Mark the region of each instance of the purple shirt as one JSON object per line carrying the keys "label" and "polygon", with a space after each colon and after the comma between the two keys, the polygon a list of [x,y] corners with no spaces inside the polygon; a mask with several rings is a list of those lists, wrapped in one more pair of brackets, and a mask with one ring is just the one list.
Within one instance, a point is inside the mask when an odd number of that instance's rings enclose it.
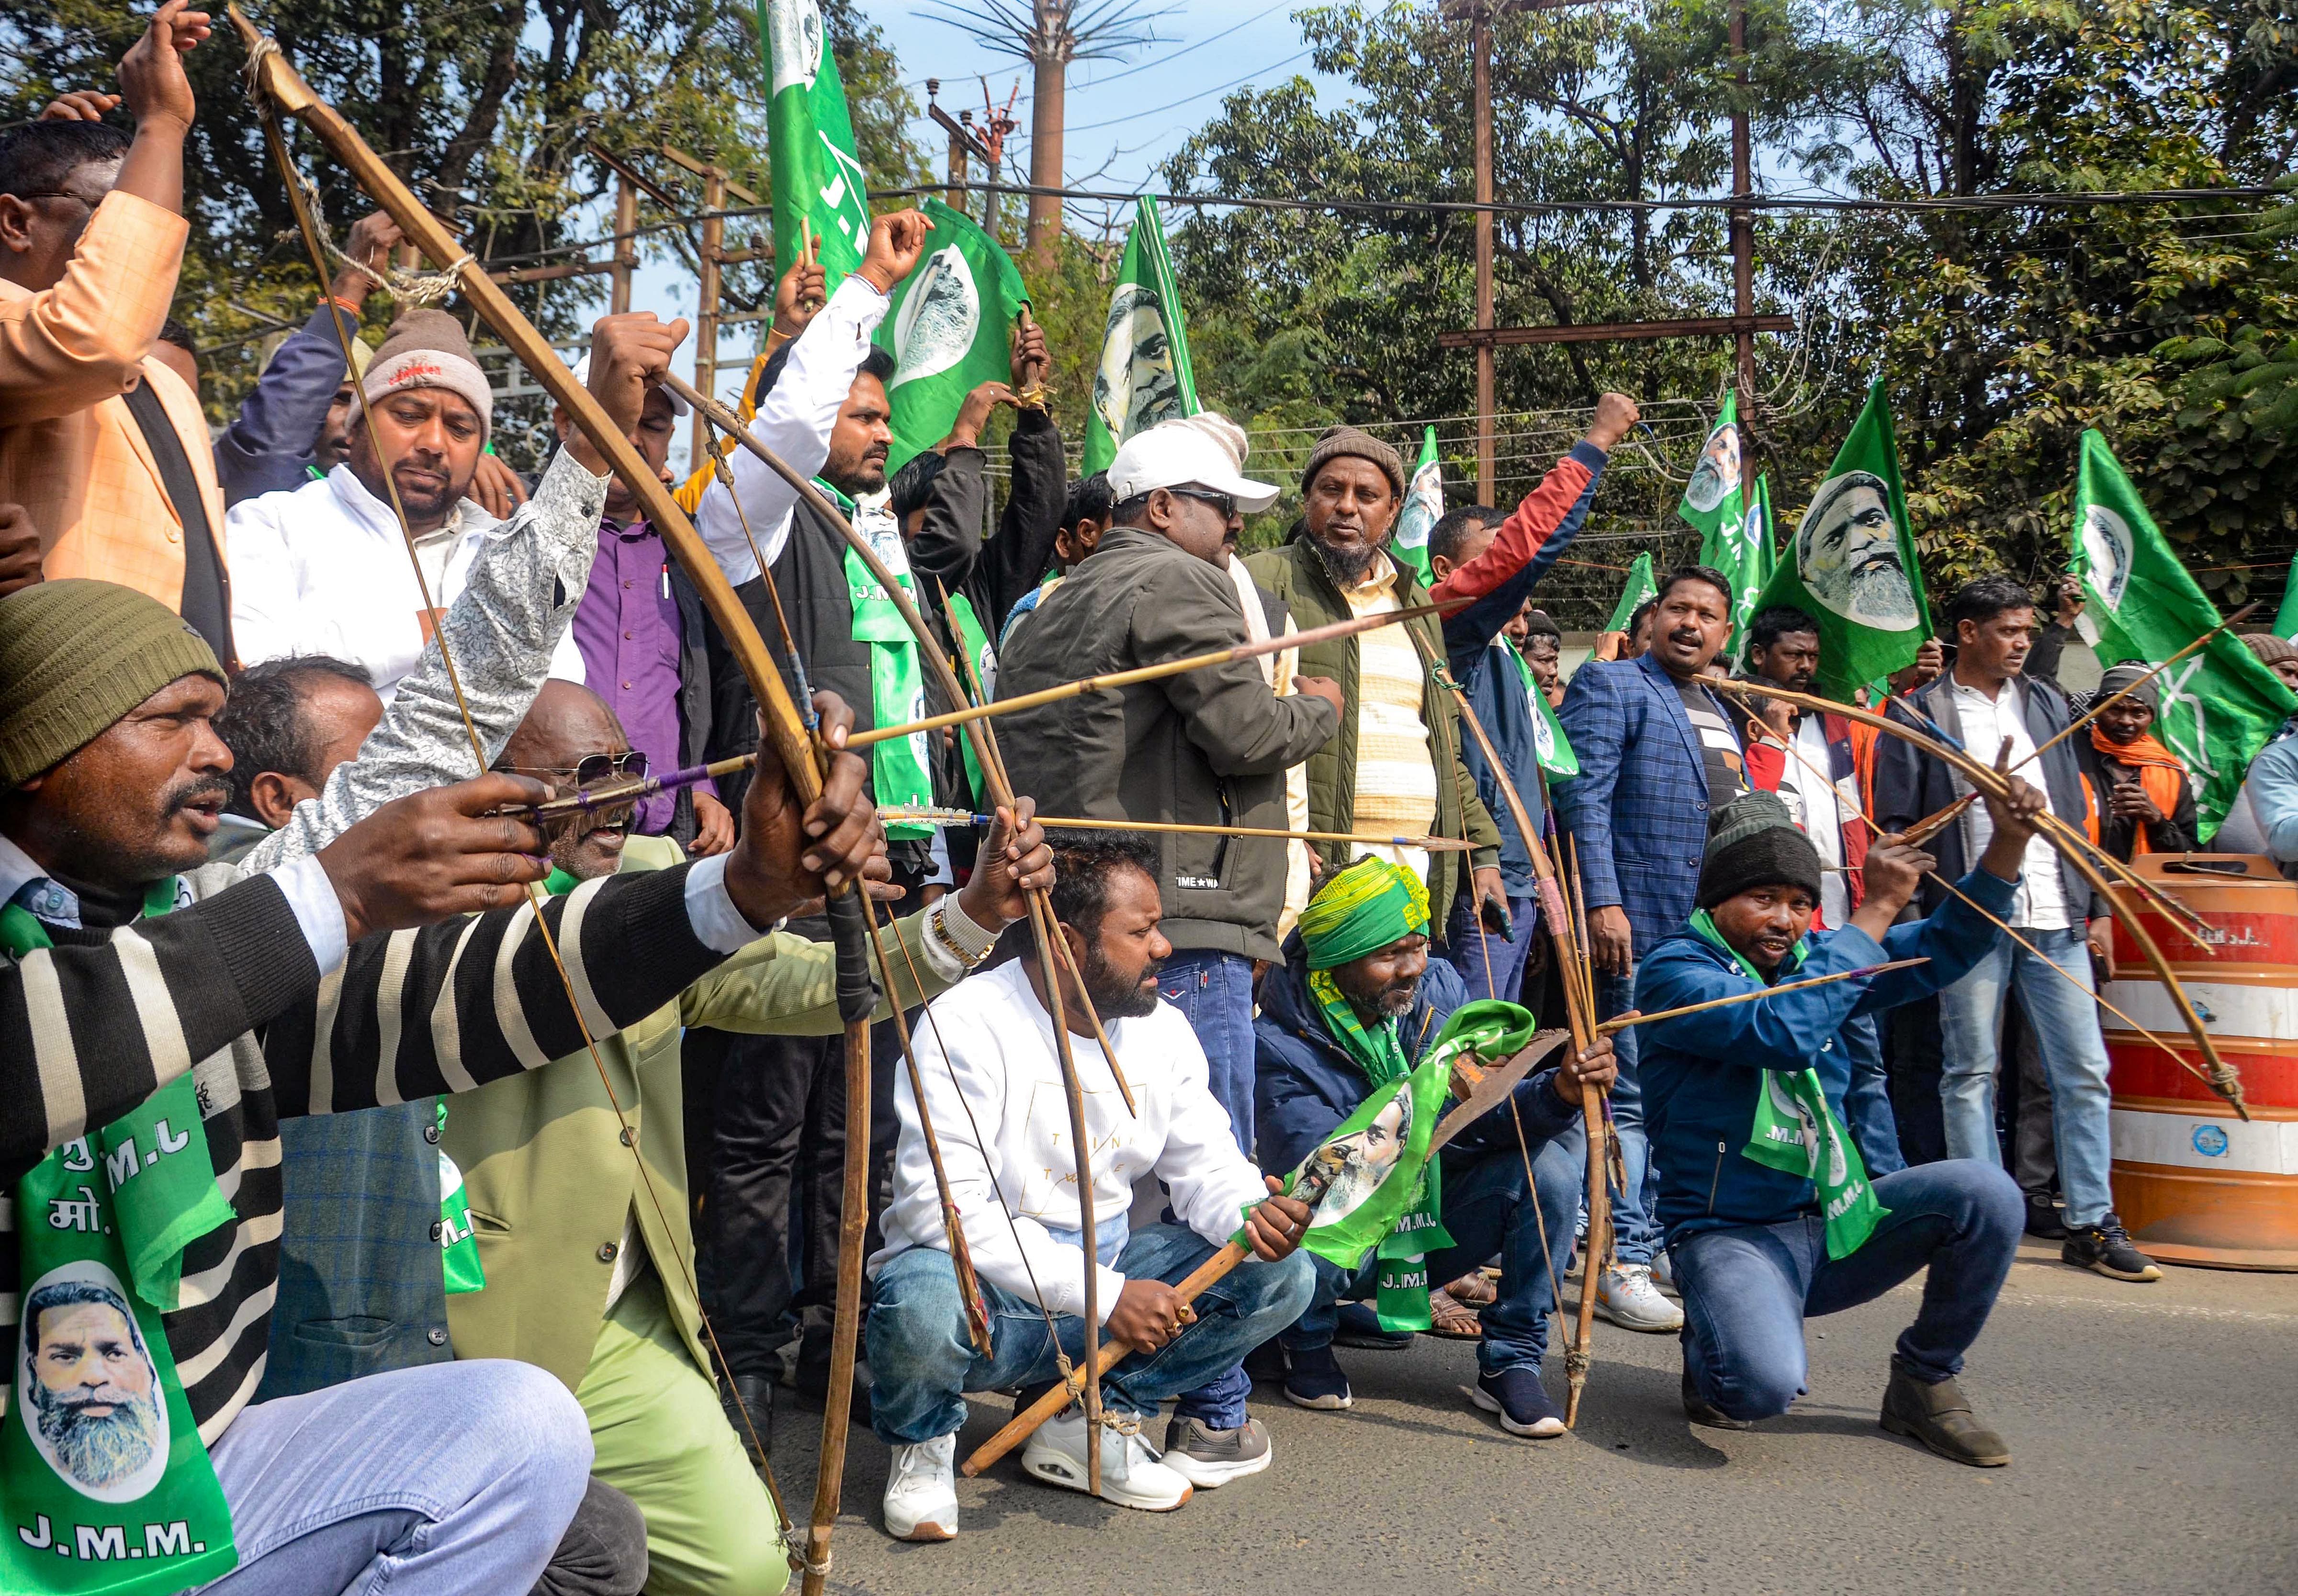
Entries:
{"label": "purple shirt", "polygon": [[[658,533],[645,520],[621,525],[608,518],[599,526],[597,556],[572,629],[585,668],[586,684],[616,711],[632,748],[645,752],[652,773],[667,773],[680,765],[681,627],[677,602],[670,592],[666,550]],[[657,792],[636,805],[635,830],[646,835],[667,831],[675,811],[675,795]]]}

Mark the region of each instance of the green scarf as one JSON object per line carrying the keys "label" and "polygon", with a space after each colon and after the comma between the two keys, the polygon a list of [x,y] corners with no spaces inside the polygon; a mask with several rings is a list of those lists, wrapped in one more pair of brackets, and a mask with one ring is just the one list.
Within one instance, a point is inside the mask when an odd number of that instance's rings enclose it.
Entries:
{"label": "green scarf", "polygon": [[[897,725],[925,718],[923,678],[915,640],[895,603],[852,548],[843,550],[854,641],[869,645],[872,726]],[[880,806],[930,805],[934,799],[930,774],[930,733],[918,733],[873,745],[871,759],[874,799]],[[915,587],[898,527],[887,514],[860,515],[855,501],[817,476],[815,485],[839,505],[913,600]],[[886,829],[889,839],[924,839],[934,834],[931,826],[889,824]]]}
{"label": "green scarf", "polygon": [[[1765,1070],[1757,1096],[1749,1139],[1740,1154],[1757,1163],[1814,1181],[1821,1195],[1830,1259],[1847,1258],[1863,1245],[1889,1211],[1877,1202],[1858,1149],[1828,1101],[1814,1068],[1796,1071]],[[1721,937],[1707,910],[1696,911],[1689,922],[1696,934],[1729,955],[1747,977],[1763,986],[1771,984]],[[1799,942],[1780,973],[1787,973],[1803,963],[1806,945]]]}
{"label": "green scarf", "polygon": [[[15,1195],[21,1316],[14,1393],[54,1369],[64,1391],[87,1377],[63,1362],[84,1332],[91,1357],[108,1335],[118,1352],[111,1377],[141,1400],[142,1433],[87,1439],[89,1422],[113,1428],[128,1406],[115,1405],[111,1421],[80,1419],[63,1434],[78,1465],[62,1462],[22,1401],[11,1401],[0,1423],[0,1588],[10,1592],[154,1596],[213,1580],[237,1565],[229,1512],[178,1376],[161,1316],[178,1306],[183,1247],[236,1217],[217,1185],[194,1083],[186,1072],[102,1130],[54,1149],[20,1180]],[[37,918],[12,904],[0,913],[0,943],[19,959],[54,944]],[[177,882],[172,877],[148,889],[144,914],[164,914],[177,905]],[[86,1486],[81,1474],[101,1469],[109,1483]]]}

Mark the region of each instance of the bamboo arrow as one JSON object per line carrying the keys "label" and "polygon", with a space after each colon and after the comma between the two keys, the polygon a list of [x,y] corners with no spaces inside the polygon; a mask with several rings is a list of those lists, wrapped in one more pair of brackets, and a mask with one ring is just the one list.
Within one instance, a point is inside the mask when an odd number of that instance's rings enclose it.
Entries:
{"label": "bamboo arrow", "polygon": [[1623,1030],[1856,979],[1868,978],[1930,963],[1928,955],[1881,963],[1775,986],[1770,986],[1649,1013],[1638,1013],[1604,1021],[1598,1027],[1600,1034],[1613,1035]]}
{"label": "bamboo arrow", "polygon": [[[1711,679],[1707,686],[1738,696],[1767,697],[1838,715],[1916,747],[1949,765],[1980,792],[2000,798],[2008,795],[2010,778],[1960,749],[1939,741],[1924,732],[1855,706],[1765,683]],[[2171,998],[2207,1066],[2211,1087],[2247,1121],[2248,1116],[2238,1073],[2221,1058],[2211,1038],[2165,955],[2135,914],[2123,918],[2123,926]],[[2088,856],[2067,839],[2065,823],[2046,811],[2037,818],[2054,823],[2039,830],[2091,887],[2112,901],[2114,888]]]}
{"label": "bamboo arrow", "polygon": [[[252,95],[302,120],[400,227],[406,239],[453,277],[467,300],[568,416],[633,495],[698,590],[702,603],[723,634],[764,713],[765,732],[801,806],[819,798],[823,782],[805,724],[748,615],[686,516],[637,450],[492,279],[340,113],[320,97],[233,3],[227,12],[248,53],[247,73]],[[869,1098],[869,972],[859,967],[862,1017],[847,1021],[846,1038],[849,1116],[866,1115]],[[802,1553],[789,1533],[788,1517],[768,1470],[767,1478],[794,1567],[803,1568],[808,1596],[817,1596],[827,1570],[829,1527],[822,1517],[822,1486],[819,1486],[811,1547]],[[861,1131],[848,1125],[847,1202],[866,1197],[867,1120]],[[824,1472],[833,1518],[847,1402],[838,1393],[825,1415],[825,1454],[833,1425],[837,1426],[840,1457]],[[865,944],[851,936],[839,950],[841,1013],[854,1007],[853,976]],[[834,914],[860,931],[859,897],[849,889],[833,898]],[[765,1461],[763,1443],[745,1407],[741,1415],[762,1467]],[[861,1228],[854,1224],[854,1246],[857,1287]],[[706,1315],[702,1324],[716,1352],[716,1339]]]}

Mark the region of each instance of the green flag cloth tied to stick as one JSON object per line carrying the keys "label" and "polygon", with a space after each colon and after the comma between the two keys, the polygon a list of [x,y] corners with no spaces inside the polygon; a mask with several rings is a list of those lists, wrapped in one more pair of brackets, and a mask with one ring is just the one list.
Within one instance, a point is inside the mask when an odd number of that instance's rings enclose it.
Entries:
{"label": "green flag cloth tied to stick", "polygon": [[1500,646],[1506,649],[1529,700],[1533,715],[1536,759],[1543,771],[1553,779],[1568,779],[1581,773],[1576,757],[1565,732],[1520,651],[1503,641]]}
{"label": "green flag cloth tied to stick", "polygon": [[[53,1150],[17,1183],[12,1225],[18,1242],[20,1325],[12,1386],[0,1426],[0,1591],[154,1596],[212,1581],[236,1565],[229,1510],[186,1400],[160,1316],[178,1307],[183,1248],[236,1217],[217,1185],[194,1081],[187,1072],[101,1130]],[[41,922],[19,906],[0,913],[0,940],[18,959],[53,944]],[[172,877],[147,892],[145,914],[165,914],[178,903]]]}
{"label": "green flag cloth tied to stick", "polygon": [[[1755,1162],[1814,1181],[1820,1195],[1829,1258],[1839,1260],[1856,1253],[1889,1212],[1875,1197],[1858,1149],[1828,1101],[1815,1069],[1807,1067],[1798,1071],[1762,1070],[1748,1140],[1740,1154]],[[1722,937],[1707,910],[1697,910],[1689,922],[1697,935],[1729,955],[1740,971],[1761,987],[1771,984]],[[1783,977],[1802,963],[1805,949],[1800,942],[1779,972]]]}
{"label": "green flag cloth tied to stick", "polygon": [[[2075,497],[2072,568],[2079,577],[2087,603],[2076,625],[2104,662],[2161,665],[2222,620],[2163,537],[2099,432],[2083,434]],[[2296,696],[2236,636],[2222,632],[2199,650],[2162,671],[2152,682],[2160,697],[2153,732],[2186,765],[2194,786],[2199,840],[2209,841],[2238,797],[2251,761],[2298,707]]]}
{"label": "green flag cloth tied to stick", "polygon": [[1723,574],[1730,583],[1732,600],[1732,630],[1727,649],[1735,658],[1757,599],[1773,573],[1774,563],[1766,506],[1747,483],[1743,442],[1736,417],[1737,391],[1729,393],[1695,465],[1678,509],[1679,517],[1703,534],[1698,561]]}
{"label": "green flag cloth tied to stick", "polygon": [[1902,486],[1890,412],[1881,379],[1872,385],[1865,404],[1798,525],[1790,558],[1781,560],[1752,608],[1790,605],[1814,616],[1822,645],[1818,690],[1840,700],[1855,689],[1912,664],[1932,629]]}
{"label": "green flag cloth tied to stick", "polygon": [[[1368,1096],[1307,1162],[1333,1161],[1339,1165],[1302,1237],[1302,1245],[1346,1269],[1359,1268],[1368,1249],[1376,1253],[1376,1312],[1384,1330],[1425,1330],[1432,1325],[1426,1255],[1455,1245],[1442,1223],[1442,1167],[1429,1149],[1447,1097],[1453,1063],[1465,1055],[1498,1061],[1526,1046],[1535,1027],[1532,1013],[1519,1005],[1494,1000],[1472,1001],[1454,1012],[1416,1068],[1407,1062],[1393,1018],[1366,1030],[1327,972],[1317,971],[1309,979],[1330,1030],[1373,1085]],[[1288,1192],[1302,1172],[1296,1170],[1285,1183]]]}
{"label": "green flag cloth tied to stick", "polygon": [[799,259],[810,232],[821,236],[817,257],[831,290],[861,262],[868,244],[872,219],[841,78],[829,43],[819,0],[760,0],[759,24],[770,79],[768,126],[775,242],[781,269]]}
{"label": "green flag cloth tied to stick", "polygon": [[889,473],[946,437],[967,395],[982,383],[1011,379],[1010,329],[1029,300],[1021,276],[1004,250],[967,215],[930,196],[919,207],[933,224],[930,252],[897,289],[874,341],[894,357],[897,368],[888,383],[891,445],[888,465]]}
{"label": "green flag cloth tied to stick", "polygon": [[[872,726],[893,726],[925,718],[923,676],[915,639],[894,602],[851,547],[843,550],[854,640],[869,645]],[[930,733],[919,732],[872,745],[871,758],[872,790],[877,805],[924,807],[932,805]],[[881,500],[864,508],[817,476],[814,484],[843,510],[914,602],[915,588],[899,528]],[[932,826],[889,823],[885,830],[891,839],[923,839],[934,835]]]}
{"label": "green flag cloth tied to stick", "polygon": [[1632,563],[1625,585],[1604,632],[1625,633],[1636,609],[1657,592],[1652,557],[1648,551],[1639,554]]}
{"label": "green flag cloth tied to stick", "polygon": [[1110,466],[1120,444],[1137,432],[1163,420],[1199,413],[1180,300],[1155,201],[1141,196],[1110,302],[1083,446],[1082,472],[1087,476]]}
{"label": "green flag cloth tied to stick", "polygon": [[1426,426],[1421,453],[1413,471],[1388,552],[1415,570],[1421,586],[1432,586],[1434,580],[1426,547],[1430,531],[1445,512],[1442,483],[1434,426]]}

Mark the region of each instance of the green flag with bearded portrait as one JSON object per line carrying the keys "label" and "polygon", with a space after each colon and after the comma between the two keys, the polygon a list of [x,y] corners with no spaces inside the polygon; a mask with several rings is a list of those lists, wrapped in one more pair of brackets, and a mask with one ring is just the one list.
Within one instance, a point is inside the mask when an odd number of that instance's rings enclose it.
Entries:
{"label": "green flag with bearded portrait", "polygon": [[[2082,437],[2074,507],[2072,568],[2081,582],[2087,603],[2076,626],[2104,663],[2161,664],[2220,624],[2221,617],[2169,545],[2099,432],[2087,429]],[[2200,650],[2162,671],[2153,682],[2160,701],[2153,732],[2186,766],[2195,792],[2199,841],[2210,841],[2240,792],[2250,762],[2298,707],[2296,696],[2236,635],[2222,632]]]}
{"label": "green flag with bearded portrait", "polygon": [[1127,438],[1156,423],[1200,412],[1178,292],[1154,199],[1140,196],[1109,306],[1083,445],[1082,471],[1086,475],[1106,469]]}
{"label": "green flag with bearded portrait", "polygon": [[1854,690],[1912,664],[1932,628],[1905,504],[1890,412],[1881,378],[1872,384],[1864,407],[1799,522],[1787,558],[1780,560],[1749,611],[1781,604],[1806,611],[1818,624],[1821,649],[1819,690],[1827,696],[1847,699]]}
{"label": "green flag with bearded portrait", "polygon": [[1388,550],[1393,557],[1413,568],[1422,587],[1434,586],[1427,546],[1430,531],[1445,512],[1441,465],[1438,453],[1435,427],[1432,425],[1426,427],[1422,450],[1411,475],[1404,503]]}

